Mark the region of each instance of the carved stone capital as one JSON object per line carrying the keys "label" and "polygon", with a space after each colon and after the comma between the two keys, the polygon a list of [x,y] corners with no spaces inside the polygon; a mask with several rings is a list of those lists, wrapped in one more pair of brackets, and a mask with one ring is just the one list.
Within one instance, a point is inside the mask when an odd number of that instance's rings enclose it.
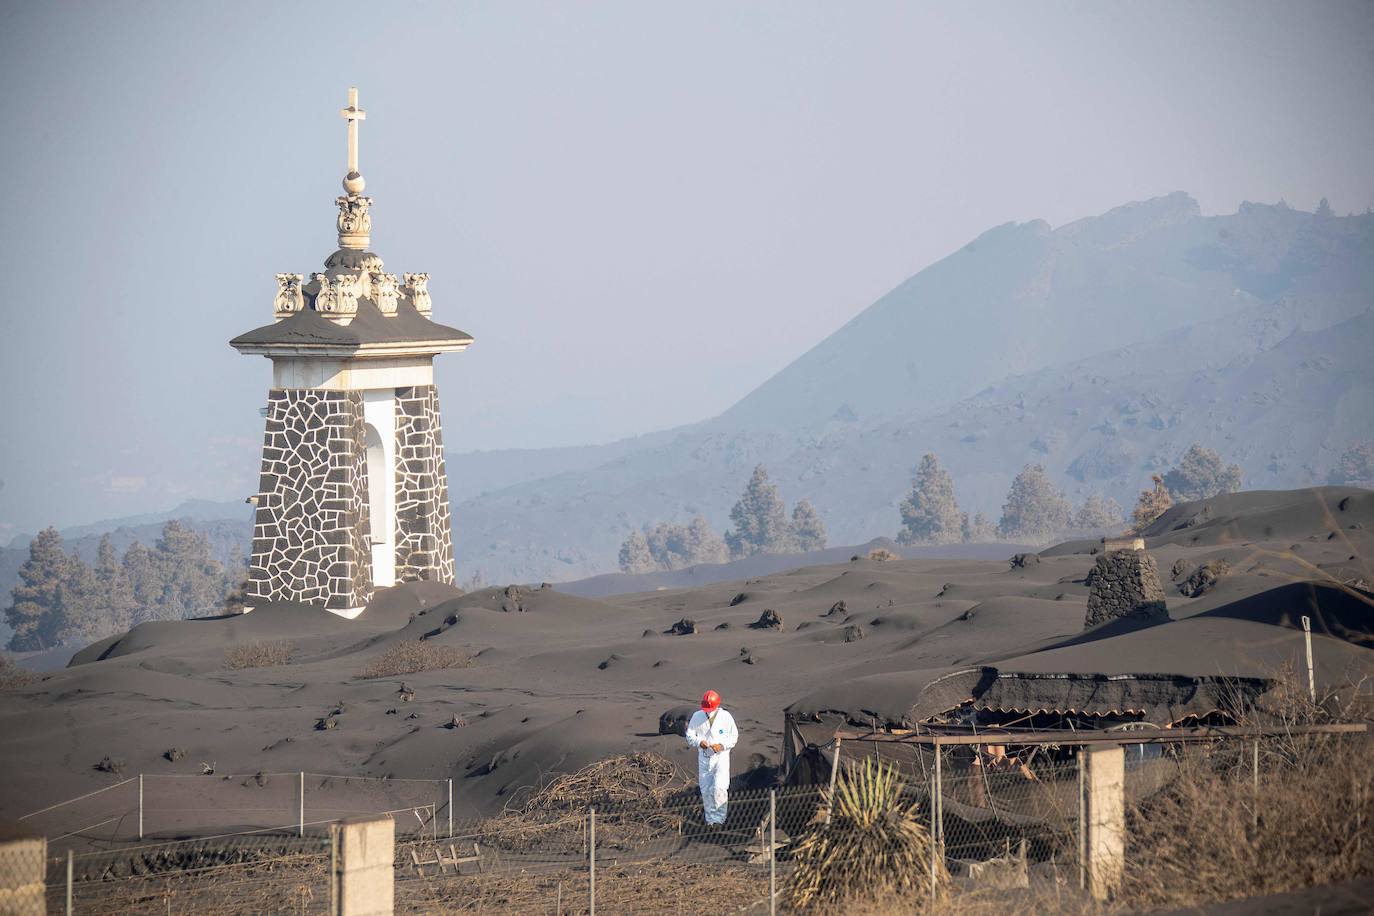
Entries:
{"label": "carved stone capital", "polygon": [[384,272],[372,272],[370,276],[371,286],[371,296],[383,314],[390,315],[396,312],[400,294],[399,282],[396,275]]}
{"label": "carved stone capital", "polygon": [[336,200],[339,211],[337,222],[339,246],[345,249],[366,249],[370,242],[371,221],[370,214],[371,198],[355,195],[339,196]]}
{"label": "carved stone capital", "polygon": [[432,308],[430,295],[427,286],[429,278],[429,273],[404,273],[404,291],[411,299],[418,312],[425,317],[430,317]]}
{"label": "carved stone capital", "polygon": [[333,318],[340,318],[356,314],[359,291],[359,280],[356,275],[344,274],[332,279],[325,273],[316,273],[311,277],[319,286],[314,303],[315,310]]}
{"label": "carved stone capital", "polygon": [[280,320],[302,310],[304,306],[302,287],[303,276],[299,274],[281,273],[276,275],[278,287],[274,302],[275,317]]}

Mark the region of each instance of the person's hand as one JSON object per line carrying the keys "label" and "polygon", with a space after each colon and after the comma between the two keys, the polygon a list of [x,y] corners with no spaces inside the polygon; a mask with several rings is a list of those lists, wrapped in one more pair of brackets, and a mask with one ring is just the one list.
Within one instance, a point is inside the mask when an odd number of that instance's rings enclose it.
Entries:
{"label": "person's hand", "polygon": [[724,749],[722,744],[717,743],[710,745],[710,749],[716,753],[721,753]]}
{"label": "person's hand", "polygon": [[701,740],[698,745],[700,749],[708,749],[709,746],[705,740]]}

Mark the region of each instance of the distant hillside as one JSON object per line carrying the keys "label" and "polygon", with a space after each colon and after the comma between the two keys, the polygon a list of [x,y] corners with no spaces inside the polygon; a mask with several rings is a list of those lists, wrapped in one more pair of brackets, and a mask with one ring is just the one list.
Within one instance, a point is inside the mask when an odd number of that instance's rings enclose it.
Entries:
{"label": "distant hillside", "polygon": [[[1374,216],[1322,218],[1286,207],[1246,204],[1234,215],[1203,218],[1187,195],[1175,194],[1052,230],[1042,223],[1000,227],[910,279],[715,420],[664,433],[593,468],[549,462],[550,474],[465,499],[454,508],[459,561],[465,576],[478,569],[490,580],[570,580],[614,569],[616,547],[643,523],[703,514],[720,530],[754,463],[765,462],[788,503],[805,496],[822,512],[833,542],[854,543],[897,532],[899,502],[922,453],[934,450],[951,471],[963,507],[998,516],[1011,477],[1026,463],[1039,462],[1077,501],[1096,491],[1129,506],[1151,471],[1169,467],[1193,440],[1244,466],[1247,487],[1301,487],[1322,481],[1339,451],[1355,440],[1374,438],[1374,370],[1368,357],[1374,329]],[[449,474],[460,476],[465,457],[454,455]]]}

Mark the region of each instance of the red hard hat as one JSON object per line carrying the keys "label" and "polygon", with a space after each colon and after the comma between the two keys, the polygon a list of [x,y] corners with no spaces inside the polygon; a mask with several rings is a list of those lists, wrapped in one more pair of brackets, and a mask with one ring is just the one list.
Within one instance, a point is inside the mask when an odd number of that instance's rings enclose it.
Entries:
{"label": "red hard hat", "polygon": [[701,702],[701,709],[708,711],[713,711],[719,708],[721,701],[719,695],[713,690],[708,690],[703,696]]}

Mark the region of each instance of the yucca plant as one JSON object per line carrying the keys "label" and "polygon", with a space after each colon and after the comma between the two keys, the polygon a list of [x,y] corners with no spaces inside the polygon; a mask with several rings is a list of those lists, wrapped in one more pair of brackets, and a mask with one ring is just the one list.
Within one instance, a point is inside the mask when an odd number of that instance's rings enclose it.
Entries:
{"label": "yucca plant", "polygon": [[[904,799],[897,767],[869,757],[861,765],[839,775],[833,798],[825,798],[831,809],[830,824],[816,823],[792,848],[796,868],[783,893],[785,902],[795,910],[834,909],[885,896],[899,896],[904,910],[922,909],[931,901],[931,835],[917,816],[918,803]],[[934,879],[938,887],[946,877],[942,861],[937,863]]]}

